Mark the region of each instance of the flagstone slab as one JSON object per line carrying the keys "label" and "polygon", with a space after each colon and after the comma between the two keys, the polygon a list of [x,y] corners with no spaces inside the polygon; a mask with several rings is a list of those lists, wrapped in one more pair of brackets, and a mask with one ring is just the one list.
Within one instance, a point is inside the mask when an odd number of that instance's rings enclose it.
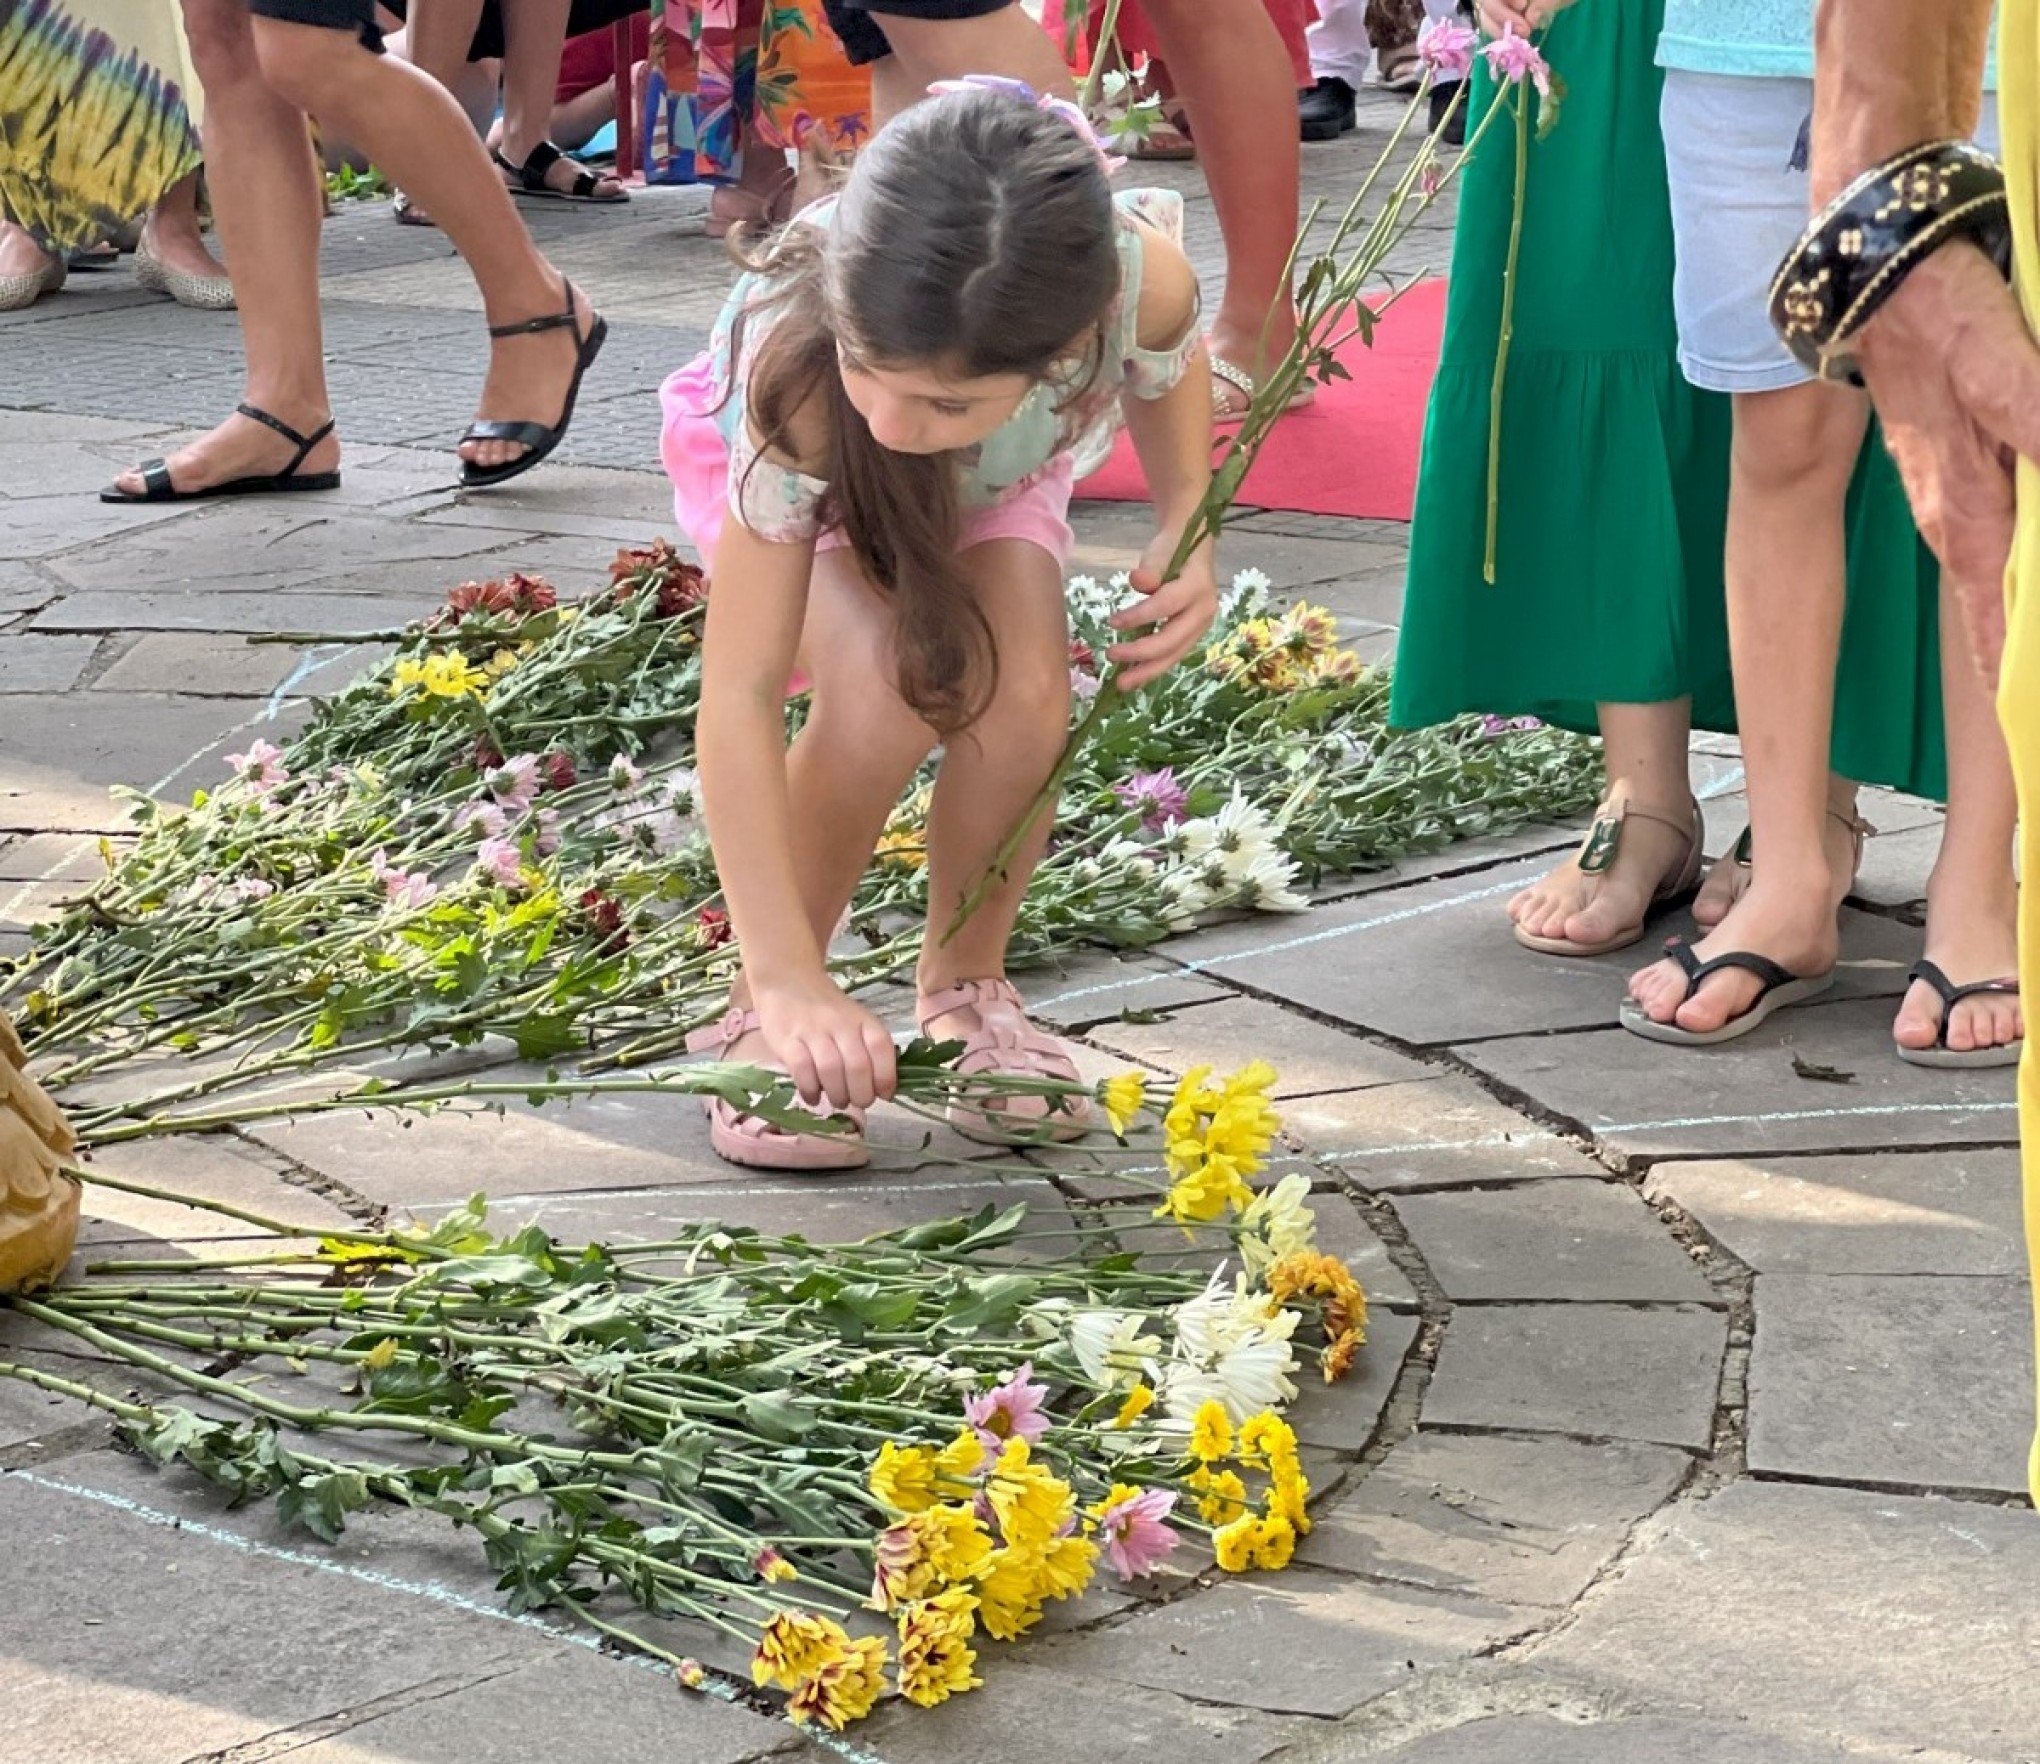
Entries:
{"label": "flagstone slab", "polygon": [[648,1664],[569,1646],[467,1687],[370,1716],[336,1735],[288,1751],[293,1764],[488,1764],[507,1764],[511,1760],[544,1760],[551,1764],[601,1764],[654,1755],[699,1764],[753,1764],[768,1757],[814,1757],[811,1748],[786,1724],[711,1697],[679,1692],[669,1675],[648,1670]]}
{"label": "flagstone slab", "polygon": [[[460,576],[435,565],[429,578],[408,586],[383,576],[292,583],[288,592],[219,591],[205,588],[114,590],[83,590],[71,593],[36,615],[31,627],[37,631],[102,632],[153,631],[243,633],[305,631],[347,634],[395,629],[432,611]],[[346,581],[359,581],[364,591],[342,591]]]}
{"label": "flagstone slab", "polygon": [[1887,907],[1916,906],[1924,912],[1926,879],[1939,852],[1943,827],[1937,818],[1933,824],[1880,834],[1866,841],[1865,856],[1851,889],[1852,898]]}
{"label": "flagstone slab", "polygon": [[17,615],[36,610],[59,596],[62,590],[39,575],[26,563],[0,561],[0,620],[10,620]]}
{"label": "flagstone slab", "polygon": [[1782,1483],[1739,1482],[1703,1501],[1682,1502],[1558,1633],[1528,1649],[1522,1664],[1651,1706],[1771,1728],[1806,1740],[1845,1735],[1853,1743],[1956,1753],[2004,1764],[2031,1756],[2040,1725],[2040,1600],[2040,1524],[2030,1510]]}
{"label": "flagstone slab", "polygon": [[[1905,1065],[1891,1051],[1892,1008],[1887,1001],[1818,1003],[1784,1012],[1741,1040],[1706,1050],[1673,1049],[1616,1028],[1589,1035],[1491,1042],[1455,1049],[1468,1063],[1558,1115],[1577,1122],[1611,1155],[1630,1159],[1761,1154],[1768,1151],[1879,1150],[1910,1145],[2008,1144],[2016,1141],[2015,1077],[2011,1070],[1931,1070]],[[1850,1075],[1847,1083],[1810,1081],[1795,1071],[1794,1060]]]}
{"label": "flagstone slab", "polygon": [[1069,1669],[1050,1668],[995,1651],[984,1665],[984,1688],[929,1711],[892,1703],[880,1709],[853,1737],[883,1764],[953,1764],[994,1756],[1000,1764],[1069,1764],[1075,1759],[1167,1758],[1171,1764],[1256,1764],[1281,1752],[1305,1725],[1196,1696],[1177,1697],[1091,1672],[1074,1661]]}
{"label": "flagstone slab", "polygon": [[297,650],[284,645],[251,645],[244,637],[206,632],[148,632],[133,642],[93,681],[96,691],[171,692],[196,695],[252,697],[273,692],[305,665]]}
{"label": "flagstone slab", "polygon": [[2021,1277],[1759,1275],[1755,1286],[1756,1327],[1749,1372],[1749,1465],[1759,1475],[2025,1495],[2032,1433],[2033,1313],[2029,1284]]}
{"label": "flagstone slab", "polygon": [[2018,1151],[2005,1148],[1741,1160],[1671,1161],[1654,1166],[1644,1187],[1650,1197],[1675,1203],[1744,1264],[1763,1274],[2022,1275],[2026,1268]]}
{"label": "flagstone slab", "polygon": [[[180,756],[203,753],[229,734],[244,734],[263,708],[257,702],[136,693],[115,716],[83,694],[23,693],[8,695],[5,709],[6,741],[0,752],[0,827],[26,831],[69,830],[127,831],[125,814],[107,794],[114,783],[157,789],[181,772]],[[282,741],[288,720],[261,728],[269,738]]]}
{"label": "flagstone slab", "polygon": [[1568,1439],[1446,1434],[1425,1431],[1397,1445],[1354,1491],[1320,1515],[1300,1554],[1313,1566],[1522,1606],[1563,1608],[1578,1597],[1622,1547],[1637,1523],[1669,1500],[1691,1473],[1692,1458],[1671,1448],[1623,1442],[1585,1444]]}
{"label": "flagstone slab", "polygon": [[51,636],[17,633],[0,636],[0,695],[30,692],[64,693],[77,684],[98,650],[98,639],[87,636]]}
{"label": "flagstone slab", "polygon": [[[271,1156],[228,1134],[131,1141],[102,1147],[89,1154],[88,1170],[194,1198],[217,1201],[313,1231],[361,1224],[329,1198],[304,1185],[286,1181]],[[213,1211],[88,1183],[83,1197],[81,1239],[100,1247],[125,1246],[114,1253],[132,1255],[138,1243],[190,1246],[276,1240],[259,1228]]]}
{"label": "flagstone slab", "polygon": [[1314,1348],[1302,1348],[1295,1377],[1300,1390],[1291,1419],[1301,1442],[1349,1458],[1363,1451],[1373,1440],[1390,1397],[1423,1324],[1407,1313],[1384,1310],[1369,1315],[1366,1341],[1346,1376],[1330,1386],[1322,1381]]}
{"label": "flagstone slab", "polygon": [[1528,1628],[1536,1619],[1502,1604],[1411,1588],[1382,1586],[1298,1568],[1270,1578],[1233,1579],[1169,1605],[1141,1612],[1109,1629],[1051,1643],[1041,1651],[1056,1668],[1271,1713],[1337,1717],[1411,1680],[1418,1671],[1478,1652]]}
{"label": "flagstone slab", "polygon": [[[26,834],[0,845],[0,881],[61,881],[74,884],[99,880],[107,872],[99,847],[99,838],[89,834]],[[132,837],[108,841],[118,853],[124,854],[133,844]]]}
{"label": "flagstone slab", "polygon": [[1458,1301],[1720,1302],[1711,1283],[1632,1187],[1606,1179],[1543,1181],[1495,1191],[1448,1191],[1400,1196],[1392,1203],[1447,1298]]}
{"label": "flagstone slab", "polygon": [[1456,1074],[1419,1081],[1288,1101],[1281,1109],[1284,1134],[1367,1190],[1381,1192],[1461,1185],[1483,1186],[1563,1176],[1600,1176],[1606,1173],[1583,1149],[1493,1098],[1473,1080]]}
{"label": "flagstone slab", "polygon": [[1275,1067],[1279,1079],[1271,1093],[1275,1100],[1432,1077],[1437,1070],[1379,1044],[1256,998],[1229,996],[1209,1004],[1170,1013],[1159,1021],[1101,1021],[1088,1035],[1092,1041],[1179,1077],[1193,1065],[1208,1064],[1228,1073],[1259,1059]]}
{"label": "flagstone slab", "polygon": [[1017,972],[1014,977],[1033,1017],[1068,1032],[1119,1020],[1125,1014],[1143,1015],[1223,1000],[1232,995],[1217,982],[1197,976],[1155,957],[1128,957],[1102,951],[1065,956],[1048,965]]}
{"label": "flagstone slab", "polygon": [[[1538,1715],[1496,1717],[1445,1730],[1382,1753],[1365,1753],[1379,1764],[1901,1764],[1901,1754],[1880,1750],[1874,1753],[1823,1741],[1802,1741],[1733,1721],[1701,1722],[1648,1716],[1583,1722]],[[1313,1760],[1358,1759],[1362,1753],[1344,1752],[1334,1743],[1312,1753]]]}
{"label": "flagstone slab", "polygon": [[1427,1426],[1523,1430],[1595,1439],[1631,1440],[1701,1449],[1710,1445],[1727,1325],[1722,1313],[1696,1307],[1645,1309],[1610,1305],[1544,1304],[1460,1307],[1446,1326],[1435,1373],[1424,1398],[1423,1419]]}

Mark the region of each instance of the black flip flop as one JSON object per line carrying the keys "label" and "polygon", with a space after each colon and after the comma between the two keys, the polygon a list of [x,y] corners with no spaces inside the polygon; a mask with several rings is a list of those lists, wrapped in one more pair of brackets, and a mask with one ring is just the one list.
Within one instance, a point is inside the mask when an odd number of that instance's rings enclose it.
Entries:
{"label": "black flip flop", "polygon": [[[584,374],[596,358],[607,336],[606,321],[596,313],[586,337],[578,339],[576,366],[559,417],[551,427],[529,420],[481,419],[471,424],[462,437],[463,441],[502,441],[523,445],[527,451],[497,468],[481,468],[463,460],[459,483],[467,489],[499,486],[536,466],[556,449],[568,429]],[[570,282],[563,282],[568,304],[563,312],[488,329],[491,338],[505,338],[569,327],[578,333],[578,293]]]}
{"label": "black flip flop", "polygon": [[326,491],[339,488],[342,476],[338,470],[300,474],[298,468],[313,448],[334,431],[335,423],[331,418],[308,437],[273,415],[245,402],[236,406],[236,413],[267,426],[294,444],[298,450],[280,473],[239,478],[192,490],[179,490],[173,485],[166,460],[160,457],[144,463],[139,469],[144,485],[143,494],[129,494],[112,485],[100,492],[102,503],[159,503],[241,496]]}
{"label": "black flip flop", "polygon": [[1665,944],[1665,954],[1679,965],[1687,976],[1686,1000],[1690,1001],[1708,978],[1725,971],[1738,970],[1752,974],[1762,982],[1762,989],[1749,1008],[1714,1031],[1697,1032],[1651,1018],[1634,999],[1625,999],[1620,1012],[1621,1026],[1642,1037],[1673,1045],[1695,1047],[1719,1045],[1747,1035],[1779,1010],[1804,1002],[1830,989],[1835,981],[1833,969],[1816,976],[1798,976],[1766,956],[1750,951],[1731,951],[1705,962],[1682,939],[1672,939]]}
{"label": "black flip flop", "polygon": [[1984,995],[2020,995],[2020,982],[2015,978],[2000,978],[1960,985],[1954,984],[1941,967],[1923,958],[1909,970],[1908,982],[1924,981],[1940,996],[1944,1009],[1936,1044],[1923,1050],[1894,1043],[1899,1060],[1916,1066],[1932,1068],[2001,1068],[2017,1065],[2023,1052],[2023,1038],[1999,1046],[1957,1051],[1947,1045],[1954,1007],[1965,998]]}
{"label": "black flip flop", "polygon": [[550,169],[569,156],[552,141],[543,141],[533,149],[521,166],[510,162],[498,149],[491,149],[491,157],[499,168],[519,181],[512,194],[541,199],[591,205],[615,205],[629,201],[628,192],[621,189],[611,195],[596,195],[603,178],[581,167],[567,190],[555,188],[546,180]]}

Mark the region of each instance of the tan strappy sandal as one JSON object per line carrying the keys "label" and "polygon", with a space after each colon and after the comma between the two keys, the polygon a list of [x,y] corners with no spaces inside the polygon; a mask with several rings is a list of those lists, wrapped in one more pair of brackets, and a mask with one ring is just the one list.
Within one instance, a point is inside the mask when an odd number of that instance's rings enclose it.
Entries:
{"label": "tan strappy sandal", "polygon": [[[1698,802],[1693,801],[1683,818],[1639,806],[1618,794],[1620,786],[1597,808],[1595,818],[1582,843],[1576,861],[1581,875],[1597,882],[1588,902],[1598,894],[1598,882],[1612,867],[1619,849],[1624,823],[1631,815],[1669,828],[1685,837],[1688,843],[1681,862],[1663,879],[1650,900],[1653,908],[1689,895],[1696,888],[1704,860],[1704,825]],[[1542,954],[1578,958],[1608,954],[1638,944],[1645,935],[1646,919],[1641,918],[1606,939],[1590,944],[1528,933],[1520,924],[1513,927],[1516,940],[1524,947]]]}
{"label": "tan strappy sandal", "polygon": [[[1753,872],[1751,828],[1746,824],[1730,852],[1721,862],[1732,866],[1727,905],[1730,910],[1748,889]],[[1860,874],[1865,855],[1867,838],[1877,833],[1875,826],[1853,812],[1829,807],[1826,815],[1844,826],[1851,834],[1854,850],[1851,885],[1852,893],[1855,877]]]}

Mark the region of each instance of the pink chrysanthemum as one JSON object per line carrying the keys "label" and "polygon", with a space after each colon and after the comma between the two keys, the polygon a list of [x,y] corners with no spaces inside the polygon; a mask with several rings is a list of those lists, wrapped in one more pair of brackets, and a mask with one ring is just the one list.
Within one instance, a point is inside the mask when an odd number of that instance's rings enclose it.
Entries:
{"label": "pink chrysanthemum", "polygon": [[1179,1534],[1166,1523],[1178,1498],[1173,1490],[1136,1491],[1121,1486],[1113,1489],[1113,1498],[1097,1512],[1100,1538],[1108,1561],[1123,1581],[1132,1581],[1152,1573],[1182,1541]]}
{"label": "pink chrysanthemum", "polygon": [[487,776],[485,783],[497,805],[512,819],[519,819],[529,811],[540,785],[541,763],[538,755],[526,753],[506,760]]}
{"label": "pink chrysanthemum", "polygon": [[503,836],[484,839],[477,851],[476,862],[478,868],[506,887],[516,887],[521,881],[521,856],[517,843]]}
{"label": "pink chrysanthemum", "polygon": [[1511,28],[1482,46],[1479,52],[1499,82],[1520,85],[1527,76],[1541,95],[1549,96],[1551,88],[1550,69],[1541,53],[1530,39],[1520,36]]}
{"label": "pink chrysanthemum", "polygon": [[291,775],[283,763],[283,751],[265,740],[256,739],[245,753],[226,755],[226,762],[255,795],[264,796],[289,781]]}
{"label": "pink chrysanthemum", "polygon": [[1172,768],[1165,767],[1155,772],[1137,772],[1112,785],[1113,792],[1127,809],[1141,813],[1143,830],[1150,833],[1162,833],[1186,816],[1189,804],[1188,793],[1175,777]]}
{"label": "pink chrysanthemum", "polygon": [[1417,39],[1417,51],[1420,62],[1442,83],[1448,84],[1464,80],[1470,72],[1479,37],[1473,27],[1457,20],[1447,18],[1433,20],[1424,26]]}
{"label": "pink chrysanthemum", "polygon": [[1009,1439],[1020,1438],[1033,1444],[1048,1431],[1048,1420],[1042,1410],[1049,1393],[1046,1386],[1033,1380],[1031,1362],[1022,1363],[992,1390],[965,1400],[965,1417],[989,1452],[997,1454]]}

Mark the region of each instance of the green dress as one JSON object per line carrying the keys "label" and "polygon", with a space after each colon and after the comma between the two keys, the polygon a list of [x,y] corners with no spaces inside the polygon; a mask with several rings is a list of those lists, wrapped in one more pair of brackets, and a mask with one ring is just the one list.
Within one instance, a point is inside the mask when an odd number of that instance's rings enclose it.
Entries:
{"label": "green dress", "polygon": [[[1556,15],[1542,47],[1568,88],[1559,125],[1529,149],[1513,337],[1504,396],[1496,583],[1483,581],[1490,396],[1513,195],[1515,145],[1508,119],[1499,117],[1464,171],[1443,344],[1426,423],[1391,712],[1397,726],[1424,726],[1467,712],[1528,716],[1591,733],[1598,702],[1647,703],[1691,696],[1696,727],[1734,731],[1722,566],[1732,424],[1730,399],[1689,387],[1677,366],[1671,221],[1658,113],[1662,77],[1653,63],[1664,0],[1591,0]],[[1851,574],[1837,696],[1834,766],[1846,776],[1936,797],[1944,794],[1935,571],[1913,528],[1894,465],[1873,436],[1857,474],[1849,505]],[[1471,115],[1482,115],[1494,88],[1477,77]]]}

